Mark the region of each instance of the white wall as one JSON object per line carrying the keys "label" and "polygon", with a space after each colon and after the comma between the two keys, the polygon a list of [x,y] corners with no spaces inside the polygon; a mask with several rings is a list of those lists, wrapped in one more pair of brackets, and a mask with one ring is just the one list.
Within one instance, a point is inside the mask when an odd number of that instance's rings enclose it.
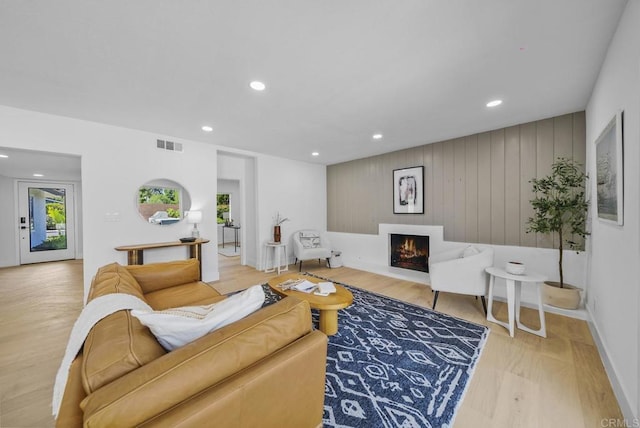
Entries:
{"label": "white wall", "polygon": [[[82,218],[85,289],[99,266],[115,261],[126,264],[126,253],[114,251],[114,247],[121,245],[173,241],[182,236],[188,236],[190,227],[185,222],[161,228],[142,221],[135,208],[135,197],[138,187],[144,182],[159,178],[171,179],[183,185],[191,195],[193,209],[199,209],[212,220],[199,225],[203,237],[215,236],[215,197],[211,196],[211,189],[216,184],[216,148],[210,145],[170,138],[184,143],[184,153],[180,154],[155,149],[155,141],[160,135],[0,106],[0,141],[3,146],[80,155],[82,166]],[[203,245],[203,279],[210,281],[218,278],[217,255],[214,245]],[[186,248],[165,249],[145,252],[145,263],[186,257]]]}
{"label": "white wall", "polygon": [[624,225],[620,227],[592,219],[591,228],[588,297],[588,308],[605,352],[605,365],[609,364],[614,376],[613,382],[626,418],[638,417],[640,412],[639,384],[640,360],[639,350],[640,338],[638,310],[640,306],[640,241],[639,214],[640,112],[640,1],[629,1],[609,49],[586,110],[587,163],[592,181],[591,193],[592,197],[591,211],[595,217],[595,175],[594,142],[606,125],[618,110],[624,110]]}
{"label": "white wall", "polygon": [[[255,255],[246,262],[253,267],[259,264],[264,242],[269,241],[272,233],[272,218],[278,210],[293,220],[283,225],[283,239],[288,240],[295,228],[310,227],[326,230],[326,168],[322,165],[293,161],[145,132],[0,106],[0,146],[64,153],[81,156],[82,178],[82,222],[85,290],[98,267],[115,261],[126,265],[126,253],[113,250],[115,246],[172,241],[190,234],[191,226],[184,222],[160,228],[142,221],[137,212],[135,202],[138,187],[149,180],[163,178],[174,180],[184,186],[191,195],[192,209],[203,211],[204,222],[198,226],[202,237],[211,239],[215,245],[203,245],[203,279],[208,282],[219,278],[217,258],[216,192],[218,175],[217,152],[221,150],[242,158],[244,163],[244,177],[246,201],[243,218],[253,218],[242,225],[247,244],[246,249],[253,249]],[[186,258],[186,248],[145,251],[145,263]],[[157,137],[183,143],[184,153],[167,152],[156,148]],[[1,243],[3,257],[11,257],[12,250],[5,250],[5,244]],[[0,226],[0,234],[12,234],[8,227]],[[3,178],[0,182],[0,191],[10,187]]]}
{"label": "white wall", "polygon": [[260,269],[264,269],[262,258],[265,243],[273,240],[273,220],[278,212],[291,220],[282,224],[282,235],[281,242],[286,243],[289,262],[293,262],[293,256],[291,235],[298,230],[307,228],[326,231],[326,167],[322,165],[311,164],[303,162],[291,161],[276,157],[260,155],[257,159],[257,193],[258,197],[259,227],[258,242],[260,246]]}
{"label": "white wall", "polygon": [[0,175],[0,198],[3,202],[3,207],[0,216],[0,251],[0,267],[12,266],[16,264],[18,259],[16,244],[16,229],[18,226],[15,217],[13,202],[15,200],[14,179]]}

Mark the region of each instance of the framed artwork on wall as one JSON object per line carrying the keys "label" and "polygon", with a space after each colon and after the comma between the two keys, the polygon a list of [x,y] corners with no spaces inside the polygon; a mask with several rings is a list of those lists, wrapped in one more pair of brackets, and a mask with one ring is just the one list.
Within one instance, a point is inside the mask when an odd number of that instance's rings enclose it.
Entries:
{"label": "framed artwork on wall", "polygon": [[393,200],[394,214],[424,214],[424,166],[413,167],[393,170]]}
{"label": "framed artwork on wall", "polygon": [[596,165],[596,177],[597,215],[600,220],[623,226],[623,199],[624,195],[623,178],[623,111],[618,111],[595,141]]}

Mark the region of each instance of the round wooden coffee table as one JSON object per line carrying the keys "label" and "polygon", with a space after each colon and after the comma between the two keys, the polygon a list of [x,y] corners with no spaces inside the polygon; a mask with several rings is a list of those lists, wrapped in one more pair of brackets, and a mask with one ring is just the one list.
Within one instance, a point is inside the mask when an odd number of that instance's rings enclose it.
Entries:
{"label": "round wooden coffee table", "polygon": [[275,277],[268,282],[269,287],[276,293],[282,296],[292,296],[308,302],[310,307],[319,311],[319,330],[323,332],[328,336],[336,334],[338,330],[338,310],[347,307],[353,303],[353,296],[350,291],[341,286],[335,284],[336,292],[326,296],[319,296],[312,293],[307,293],[294,290],[281,290],[278,286],[285,281],[292,279],[305,279],[313,283],[323,282],[323,280],[313,277],[297,273],[291,273],[282,275]]}

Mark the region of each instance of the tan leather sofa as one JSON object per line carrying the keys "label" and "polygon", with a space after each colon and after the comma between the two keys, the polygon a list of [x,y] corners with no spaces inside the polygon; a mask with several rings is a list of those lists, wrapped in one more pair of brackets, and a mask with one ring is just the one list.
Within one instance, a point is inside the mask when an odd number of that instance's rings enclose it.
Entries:
{"label": "tan leather sofa", "polygon": [[[312,328],[309,303],[288,297],[255,312],[241,320],[213,332],[181,348],[168,352],[161,347],[151,332],[127,311],[119,311],[99,321],[90,332],[80,353],[72,364],[57,423],[58,427],[111,427],[142,426],[193,427],[212,426],[233,427],[315,427],[321,423],[323,408],[327,336]],[[212,303],[225,298],[207,284],[199,281],[199,268],[196,259],[136,266],[123,266],[114,263],[100,268],[92,282],[88,300],[110,293],[128,293],[143,299],[156,310],[180,306]]]}

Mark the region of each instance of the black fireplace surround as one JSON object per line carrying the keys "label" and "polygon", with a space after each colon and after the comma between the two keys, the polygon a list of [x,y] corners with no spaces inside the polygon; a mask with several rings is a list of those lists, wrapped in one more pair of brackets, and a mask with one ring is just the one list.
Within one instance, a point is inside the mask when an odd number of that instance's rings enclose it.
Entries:
{"label": "black fireplace surround", "polygon": [[429,246],[429,236],[401,234],[392,234],[390,236],[390,266],[424,272],[429,272],[428,268]]}

